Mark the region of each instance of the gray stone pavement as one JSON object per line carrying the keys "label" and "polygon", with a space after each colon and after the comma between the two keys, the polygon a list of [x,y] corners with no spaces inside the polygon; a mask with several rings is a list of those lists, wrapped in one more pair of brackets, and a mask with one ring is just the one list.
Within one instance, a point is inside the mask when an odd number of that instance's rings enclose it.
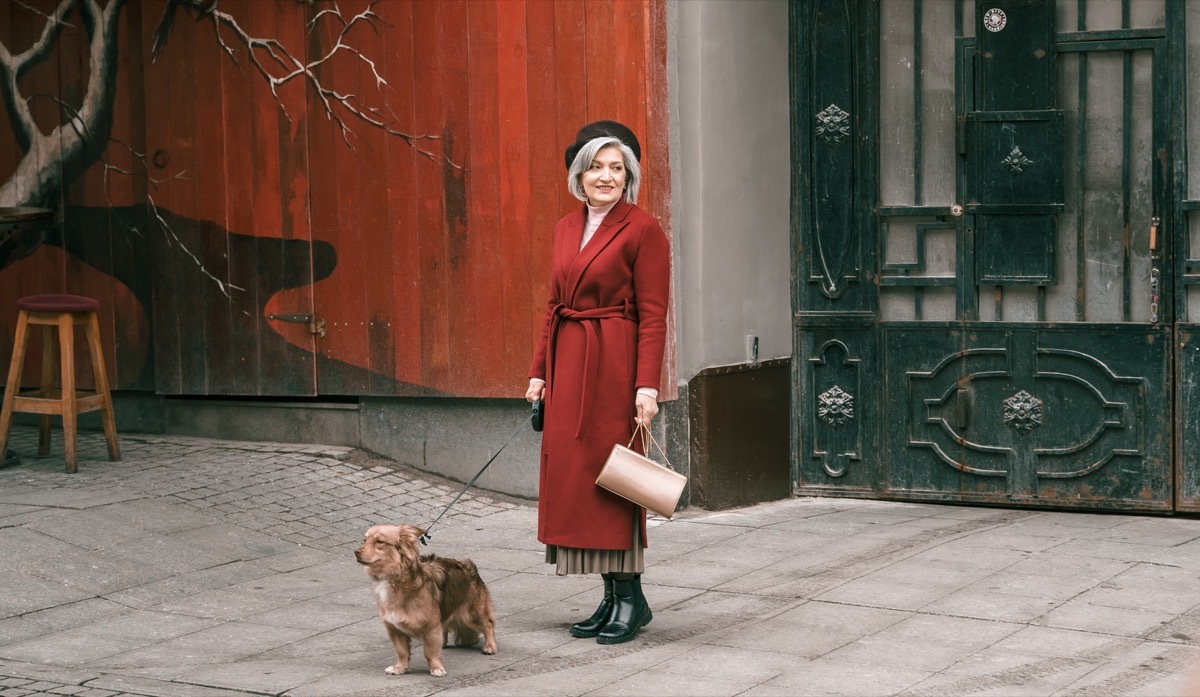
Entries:
{"label": "gray stone pavement", "polygon": [[[447,649],[448,677],[432,678],[418,652],[406,676],[383,674],[394,658],[353,550],[367,526],[379,522],[429,523],[461,487],[348,448],[121,434],[124,461],[109,463],[99,434],[83,433],[78,475],[64,474],[59,433],[51,457],[36,458],[36,431],[17,426],[10,444],[26,462],[0,471],[0,697],[39,695],[210,697],[221,695],[331,696],[336,695],[749,695],[1179,695],[1200,682],[1200,521],[1194,519],[1013,510],[804,497],[723,512],[684,510],[670,521],[652,518],[645,587],[656,617],[635,642],[611,647],[568,636],[568,624],[590,613],[600,593],[598,577],[554,577],[535,539],[536,510],[531,503],[473,490],[437,525],[429,550],[447,556],[473,558],[496,600],[500,653],[490,657],[470,648]],[[533,467],[500,457],[494,468]]]}

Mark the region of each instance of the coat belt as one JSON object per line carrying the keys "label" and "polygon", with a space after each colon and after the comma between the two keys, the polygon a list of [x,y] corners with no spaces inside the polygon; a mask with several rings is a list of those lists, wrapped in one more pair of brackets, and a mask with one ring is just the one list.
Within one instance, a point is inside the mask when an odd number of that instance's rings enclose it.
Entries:
{"label": "coat belt", "polygon": [[553,307],[550,330],[548,340],[547,367],[548,385],[552,395],[554,379],[554,360],[559,326],[565,321],[578,322],[584,327],[586,338],[584,364],[584,380],[580,398],[579,415],[575,436],[576,440],[582,440],[586,434],[590,420],[593,398],[597,385],[600,358],[599,321],[603,319],[625,319],[636,323],[638,319],[636,304],[627,299],[621,304],[607,307],[584,310],[574,310],[561,303]]}

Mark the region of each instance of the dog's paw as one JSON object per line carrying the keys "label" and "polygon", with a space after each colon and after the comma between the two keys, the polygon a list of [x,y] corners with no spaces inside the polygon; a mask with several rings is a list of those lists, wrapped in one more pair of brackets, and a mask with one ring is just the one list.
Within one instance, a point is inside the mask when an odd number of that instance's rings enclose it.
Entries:
{"label": "dog's paw", "polygon": [[447,675],[447,672],[444,666],[430,666],[430,675],[434,677],[443,677]]}
{"label": "dog's paw", "polygon": [[393,665],[389,666],[385,669],[385,673],[391,675],[399,675],[407,673],[407,666],[398,663]]}
{"label": "dog's paw", "polygon": [[488,655],[493,655],[497,653],[498,649],[495,643],[485,644],[482,649],[482,653]]}

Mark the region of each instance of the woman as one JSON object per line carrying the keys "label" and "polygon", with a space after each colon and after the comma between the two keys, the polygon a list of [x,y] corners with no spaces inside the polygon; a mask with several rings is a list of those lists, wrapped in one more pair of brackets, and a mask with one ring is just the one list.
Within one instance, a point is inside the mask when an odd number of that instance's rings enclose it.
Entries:
{"label": "woman", "polygon": [[545,412],[541,454],[538,539],[546,545],[546,562],[555,564],[558,575],[602,573],[605,594],[593,616],[570,627],[572,636],[595,637],[600,644],[616,644],[631,640],[653,617],[640,585],[646,543],[645,510],[595,485],[595,479],[615,443],[628,444],[636,422],[648,425],[658,412],[657,396],[665,343],[670,273],[669,244],[657,220],[635,205],[641,181],[640,145],[630,129],[610,120],[584,125],[566,152],[569,191],[586,204],[561,219],[554,229],[552,257],[552,289],[543,330],[531,365],[527,401],[544,398]]}

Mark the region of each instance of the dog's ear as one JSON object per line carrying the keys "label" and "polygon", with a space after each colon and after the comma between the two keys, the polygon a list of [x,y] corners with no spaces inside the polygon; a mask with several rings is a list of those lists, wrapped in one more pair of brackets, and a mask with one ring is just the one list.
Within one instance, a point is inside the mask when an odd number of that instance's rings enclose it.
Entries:
{"label": "dog's ear", "polygon": [[390,540],[391,544],[401,553],[402,557],[410,563],[415,565],[418,561],[418,538],[421,533],[419,528],[414,526],[405,524],[394,528],[394,534]]}
{"label": "dog's ear", "polygon": [[409,524],[404,524],[397,526],[397,537],[402,538],[407,541],[410,541],[414,543],[421,537],[425,535],[425,531],[419,527]]}

